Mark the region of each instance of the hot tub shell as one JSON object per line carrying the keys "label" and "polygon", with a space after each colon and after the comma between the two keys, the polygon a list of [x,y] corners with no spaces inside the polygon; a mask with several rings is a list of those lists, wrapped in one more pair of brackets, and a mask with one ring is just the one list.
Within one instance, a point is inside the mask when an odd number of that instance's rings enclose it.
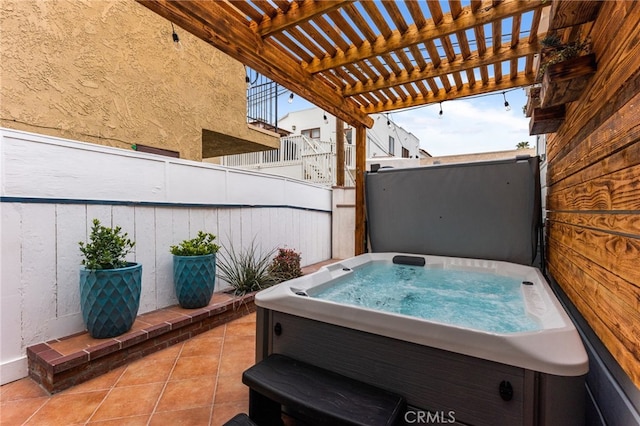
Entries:
{"label": "hot tub shell", "polygon": [[[538,269],[518,264],[487,260],[415,255],[425,259],[425,267],[465,269],[511,276],[534,284],[522,286],[527,312],[539,321],[543,329],[536,331],[504,334],[479,331],[402,315],[351,306],[305,296],[369,262],[392,262],[392,258],[401,253],[372,253],[359,256],[324,267],[312,274],[280,284],[257,294],[258,315],[256,356],[259,360],[271,353],[280,353],[403,395],[414,412],[431,411],[431,419],[452,420],[477,425],[567,425],[584,423],[584,377],[588,370],[587,355],[576,330]],[[407,421],[416,420],[418,415],[409,411]]]}

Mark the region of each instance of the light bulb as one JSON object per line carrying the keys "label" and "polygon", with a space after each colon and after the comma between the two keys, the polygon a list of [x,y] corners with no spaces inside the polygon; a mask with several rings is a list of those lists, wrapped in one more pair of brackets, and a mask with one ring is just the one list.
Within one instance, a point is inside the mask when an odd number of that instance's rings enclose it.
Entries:
{"label": "light bulb", "polygon": [[504,100],[504,106],[506,111],[510,111],[511,109],[511,108],[508,101],[506,99],[506,93],[504,92],[502,92]]}
{"label": "light bulb", "polygon": [[182,50],[182,44],[178,35],[175,31],[173,24],[172,22],[172,37],[174,48],[179,51]]}
{"label": "light bulb", "polygon": [[292,92],[289,97],[288,102],[290,104],[292,104],[294,98],[294,94]]}

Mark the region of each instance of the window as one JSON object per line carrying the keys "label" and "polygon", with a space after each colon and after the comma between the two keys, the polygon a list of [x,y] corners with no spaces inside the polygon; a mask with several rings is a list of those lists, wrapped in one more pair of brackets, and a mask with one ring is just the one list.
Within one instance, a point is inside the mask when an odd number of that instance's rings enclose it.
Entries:
{"label": "window", "polygon": [[320,128],[315,128],[311,129],[301,130],[301,135],[306,137],[310,139],[320,139]]}
{"label": "window", "polygon": [[345,139],[348,144],[352,144],[353,143],[352,134],[352,129],[349,129],[345,130]]}
{"label": "window", "polygon": [[180,158],[179,152],[165,149],[159,148],[138,144],[136,144],[134,149],[139,152],[151,153],[154,154],[167,156],[176,158]]}
{"label": "window", "polygon": [[388,151],[391,156],[394,156],[395,154],[395,150],[394,145],[395,141],[393,137],[391,136],[389,136],[389,144]]}
{"label": "window", "polygon": [[403,147],[402,148],[402,158],[407,158],[411,157],[409,155],[409,150],[407,148]]}

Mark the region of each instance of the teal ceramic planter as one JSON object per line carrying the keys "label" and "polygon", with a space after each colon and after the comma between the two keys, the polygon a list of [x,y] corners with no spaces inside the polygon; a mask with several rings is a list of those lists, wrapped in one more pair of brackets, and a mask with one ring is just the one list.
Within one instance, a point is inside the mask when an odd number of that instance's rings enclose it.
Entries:
{"label": "teal ceramic planter", "polygon": [[208,254],[210,255],[190,256],[173,256],[174,284],[177,298],[181,307],[191,309],[204,307],[208,305],[214,292],[216,267],[216,254]]}
{"label": "teal ceramic planter", "polygon": [[86,326],[91,336],[95,338],[108,338],[118,336],[130,330],[136,318],[140,303],[142,264],[131,263],[127,267],[114,269],[90,270],[83,267],[80,271],[80,290],[82,315]]}

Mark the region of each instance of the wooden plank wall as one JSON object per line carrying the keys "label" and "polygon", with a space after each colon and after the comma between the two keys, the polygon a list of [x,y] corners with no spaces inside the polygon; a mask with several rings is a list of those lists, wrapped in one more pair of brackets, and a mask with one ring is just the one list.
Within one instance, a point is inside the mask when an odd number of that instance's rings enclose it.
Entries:
{"label": "wooden plank wall", "polygon": [[566,119],[556,134],[549,136],[547,144],[548,171],[547,226],[549,271],[567,294],[601,340],[638,388],[640,388],[640,30],[640,2],[617,1],[604,3],[591,31],[593,49],[597,56],[598,70],[579,100],[568,105]]}

